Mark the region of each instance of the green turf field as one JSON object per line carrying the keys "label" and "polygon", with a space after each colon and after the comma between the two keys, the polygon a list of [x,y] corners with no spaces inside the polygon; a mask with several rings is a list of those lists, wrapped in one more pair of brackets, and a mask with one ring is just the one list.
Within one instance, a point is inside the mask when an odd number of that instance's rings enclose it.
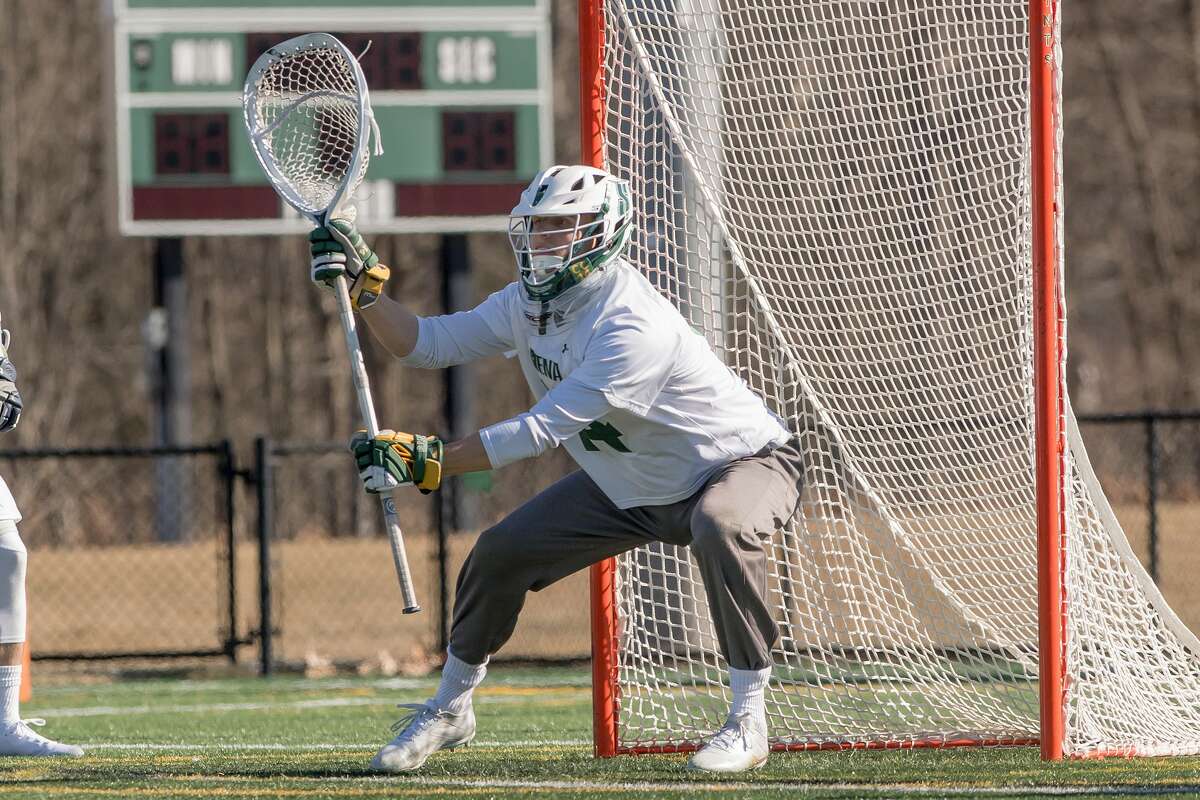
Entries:
{"label": "green turf field", "polygon": [[431,679],[239,679],[204,681],[152,680],[88,686],[40,686],[22,715],[47,719],[43,733],[89,748],[82,760],[0,760],[0,795],[27,798],[196,798],[521,797],[688,798],[873,797],[1189,796],[1200,794],[1200,758],[1085,761],[1046,766],[1033,749],[775,754],[765,768],[745,776],[721,779],[682,772],[685,755],[593,760],[590,745],[590,697],[586,670],[495,669],[475,698],[480,734],[470,749],[434,756],[420,774],[400,777],[369,775],[364,768],[377,747],[388,740],[397,702],[423,701],[435,686]]}

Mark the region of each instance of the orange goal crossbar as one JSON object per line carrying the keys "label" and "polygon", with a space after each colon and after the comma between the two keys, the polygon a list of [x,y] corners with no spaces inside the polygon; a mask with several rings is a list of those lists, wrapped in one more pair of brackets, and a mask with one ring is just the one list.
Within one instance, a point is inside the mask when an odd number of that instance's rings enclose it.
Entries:
{"label": "orange goal crossbar", "polygon": [[[933,749],[976,746],[1001,747],[1012,746],[1029,746],[1039,744],[1037,739],[1015,737],[987,739],[945,739],[941,738],[883,741],[814,742],[810,743],[784,742],[771,743],[771,751],[782,752],[855,751]],[[693,743],[661,745],[639,745],[617,748],[616,755],[668,754],[694,752],[699,746]]]}

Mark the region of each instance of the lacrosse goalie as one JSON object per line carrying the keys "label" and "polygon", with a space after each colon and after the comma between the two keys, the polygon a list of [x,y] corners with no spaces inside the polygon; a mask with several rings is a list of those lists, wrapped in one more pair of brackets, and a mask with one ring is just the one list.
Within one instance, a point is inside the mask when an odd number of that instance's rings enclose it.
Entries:
{"label": "lacrosse goalie", "polygon": [[769,755],[764,693],[771,671],[770,649],[779,635],[767,602],[766,546],[773,533],[788,522],[798,504],[802,471],[800,450],[786,426],[715,354],[669,302],[624,257],[633,230],[629,184],[593,167],[553,166],[534,177],[511,214],[509,233],[519,278],[471,311],[420,319],[382,293],[389,274],[349,221],[338,220],[311,233],[312,279],[327,288],[345,276],[353,303],[377,339],[407,366],[436,369],[514,350],[536,401],[530,410],[454,443],[411,433],[382,431],[372,439],[362,432],[350,442],[367,492],[379,493],[406,485],[434,491],[447,476],[505,466],[562,444],[580,467],[481,534],[459,575],[448,652],[437,694],[395,726],[400,733],[377,753],[370,767],[385,772],[415,771],[436,751],[466,745],[476,734],[471,694],[484,678],[488,660],[512,635],[526,592],[539,590],[585,567],[653,540],[689,546],[701,570],[722,653],[730,666],[732,705],[726,723],[688,763],[694,769],[734,773],[763,765]]}
{"label": "lacrosse goalie", "polygon": [[[31,728],[30,724],[42,724],[41,720],[21,720],[19,713],[22,655],[26,625],[25,584],[27,554],[16,524],[22,519],[11,493],[4,481],[0,477],[0,756],[83,756],[83,750],[76,746],[63,744],[41,736]],[[23,406],[16,384],[17,372],[8,357],[10,334],[0,326],[0,433],[10,431],[17,425]]]}

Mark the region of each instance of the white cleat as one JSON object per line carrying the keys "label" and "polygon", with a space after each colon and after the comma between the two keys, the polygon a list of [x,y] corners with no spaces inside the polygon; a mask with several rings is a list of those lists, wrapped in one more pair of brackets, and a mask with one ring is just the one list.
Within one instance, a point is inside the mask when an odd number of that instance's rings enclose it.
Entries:
{"label": "white cleat", "polygon": [[730,715],[725,724],[706,744],[692,756],[687,765],[687,769],[715,772],[740,772],[761,767],[768,759],[769,749],[765,716],[745,713],[737,716]]}
{"label": "white cleat", "polygon": [[85,752],[78,746],[63,744],[44,737],[32,730],[31,725],[44,726],[44,719],[30,719],[9,724],[0,728],[0,756],[70,757],[81,757]]}
{"label": "white cleat", "polygon": [[428,702],[417,704],[402,704],[398,707],[408,709],[412,712],[391,727],[399,734],[378,752],[369,765],[371,770],[385,772],[408,772],[420,768],[433,753],[442,750],[449,750],[469,744],[474,739],[476,726],[473,710],[469,707],[464,713],[456,715],[433,706]]}

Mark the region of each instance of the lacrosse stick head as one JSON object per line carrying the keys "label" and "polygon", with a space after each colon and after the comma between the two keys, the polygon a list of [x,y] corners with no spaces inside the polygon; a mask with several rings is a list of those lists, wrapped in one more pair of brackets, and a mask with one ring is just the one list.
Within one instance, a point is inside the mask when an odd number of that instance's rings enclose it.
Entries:
{"label": "lacrosse stick head", "polygon": [[379,137],[370,108],[367,84],[356,58],[337,38],[323,32],[296,37],[269,48],[254,64],[247,75],[243,97],[245,123],[256,156],[281,198],[318,226],[354,207],[348,205],[368,168],[371,136]]}

